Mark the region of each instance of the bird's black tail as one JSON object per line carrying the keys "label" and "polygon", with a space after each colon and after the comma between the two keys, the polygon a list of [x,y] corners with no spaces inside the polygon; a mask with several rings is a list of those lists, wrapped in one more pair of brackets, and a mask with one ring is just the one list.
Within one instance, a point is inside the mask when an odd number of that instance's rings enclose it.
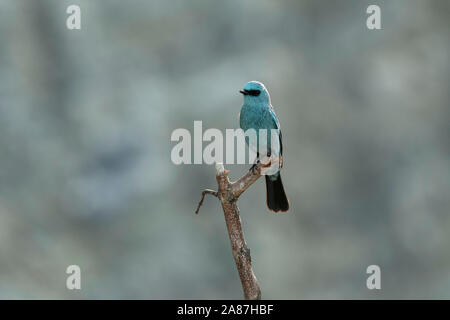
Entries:
{"label": "bird's black tail", "polygon": [[279,173],[277,179],[272,181],[266,174],[265,178],[266,182],[267,204],[268,208],[272,211],[277,212],[279,211],[286,212],[289,210],[289,202],[285,193],[280,174]]}

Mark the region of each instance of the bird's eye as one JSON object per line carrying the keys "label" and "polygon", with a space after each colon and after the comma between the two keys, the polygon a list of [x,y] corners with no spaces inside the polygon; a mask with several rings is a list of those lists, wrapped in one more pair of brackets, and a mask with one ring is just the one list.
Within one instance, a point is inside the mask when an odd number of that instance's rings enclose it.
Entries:
{"label": "bird's eye", "polygon": [[260,90],[249,90],[247,91],[249,95],[254,96],[259,96],[261,92]]}

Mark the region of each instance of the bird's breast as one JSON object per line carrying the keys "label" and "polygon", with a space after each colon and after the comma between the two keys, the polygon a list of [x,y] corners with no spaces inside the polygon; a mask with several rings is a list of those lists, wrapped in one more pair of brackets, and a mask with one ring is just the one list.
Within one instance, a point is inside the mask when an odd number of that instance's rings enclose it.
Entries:
{"label": "bird's breast", "polygon": [[263,118],[263,113],[261,108],[257,106],[247,105],[244,104],[241,110],[240,117],[240,127],[245,131],[249,129],[255,129],[257,130],[263,128],[262,122]]}

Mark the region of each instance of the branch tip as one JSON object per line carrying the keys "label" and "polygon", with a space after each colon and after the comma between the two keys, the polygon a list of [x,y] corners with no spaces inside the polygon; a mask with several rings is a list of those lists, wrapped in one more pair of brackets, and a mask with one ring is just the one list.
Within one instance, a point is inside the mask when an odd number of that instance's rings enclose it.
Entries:
{"label": "branch tip", "polygon": [[225,172],[225,169],[223,163],[216,163],[216,171],[217,175],[221,174]]}
{"label": "branch tip", "polygon": [[195,214],[198,214],[200,208],[203,203],[204,199],[206,194],[210,194],[216,197],[218,197],[218,192],[215,191],[210,189],[205,189],[202,193],[201,199],[199,203],[195,212]]}

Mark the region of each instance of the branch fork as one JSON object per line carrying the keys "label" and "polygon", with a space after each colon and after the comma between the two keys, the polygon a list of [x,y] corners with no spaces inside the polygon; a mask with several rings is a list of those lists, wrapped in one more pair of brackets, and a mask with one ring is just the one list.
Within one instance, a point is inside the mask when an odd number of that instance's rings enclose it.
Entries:
{"label": "branch fork", "polygon": [[218,185],[218,192],[207,188],[202,192],[202,196],[195,213],[197,214],[207,194],[213,195],[220,200],[224,214],[233,255],[238,271],[242,285],[245,299],[250,300],[257,300],[261,299],[261,291],[257,280],[253,272],[251,261],[250,250],[247,245],[243,234],[241,220],[237,201],[241,194],[253,184],[261,175],[265,168],[270,167],[271,162],[264,158],[265,162],[258,162],[253,169],[240,178],[236,182],[231,182],[228,176],[229,171],[225,169],[222,163],[216,163],[216,178]]}

